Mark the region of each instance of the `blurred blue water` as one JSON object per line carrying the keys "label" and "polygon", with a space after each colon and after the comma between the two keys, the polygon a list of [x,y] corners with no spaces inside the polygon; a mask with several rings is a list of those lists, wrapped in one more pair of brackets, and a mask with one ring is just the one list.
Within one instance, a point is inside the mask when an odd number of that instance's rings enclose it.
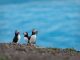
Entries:
{"label": "blurred blue water", "polygon": [[27,1],[23,0],[14,0],[15,2],[8,0],[3,1],[5,0],[1,1],[0,2],[0,41],[1,43],[8,42],[12,42],[13,36],[14,36],[14,32],[17,28],[21,33],[21,37],[22,37],[20,41],[20,43],[26,43],[23,38],[23,32],[28,31],[30,36],[31,34],[31,30],[34,28],[36,28],[39,32],[37,36],[37,45],[45,47],[51,47],[66,48],[70,48],[68,47],[74,48],[78,50],[80,50],[80,3],[79,5],[80,0],[42,0],[38,1],[34,0],[33,1],[25,0]]}

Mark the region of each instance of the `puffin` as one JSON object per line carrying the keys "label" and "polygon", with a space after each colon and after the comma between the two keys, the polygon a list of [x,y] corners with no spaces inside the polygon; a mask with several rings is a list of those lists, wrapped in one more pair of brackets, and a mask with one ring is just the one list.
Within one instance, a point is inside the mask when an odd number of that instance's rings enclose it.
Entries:
{"label": "puffin", "polygon": [[28,32],[24,32],[23,35],[24,33],[24,40],[28,41],[27,45],[31,44],[30,43],[30,35],[29,37]]}
{"label": "puffin", "polygon": [[20,36],[20,32],[16,30],[15,33],[15,35],[13,39],[13,43],[18,43],[21,37]]}
{"label": "puffin", "polygon": [[32,35],[30,37],[30,44],[34,46],[36,43],[36,34],[39,32],[37,30],[33,29],[32,31]]}

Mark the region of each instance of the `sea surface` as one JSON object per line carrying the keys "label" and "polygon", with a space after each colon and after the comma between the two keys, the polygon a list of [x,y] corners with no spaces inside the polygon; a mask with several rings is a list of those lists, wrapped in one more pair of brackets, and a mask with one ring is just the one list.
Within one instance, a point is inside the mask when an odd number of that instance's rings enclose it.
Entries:
{"label": "sea surface", "polygon": [[23,32],[28,32],[30,36],[31,34],[32,29],[34,29],[38,30],[37,38],[36,43],[36,45],[43,47],[50,47],[54,48],[52,47],[61,48],[74,48],[78,50],[80,50],[80,0],[0,0],[0,43],[8,43],[12,42],[12,38],[13,40],[15,30],[16,30],[20,31],[21,37],[21,41],[20,39],[19,43],[23,43],[26,44],[26,42],[23,37]]}

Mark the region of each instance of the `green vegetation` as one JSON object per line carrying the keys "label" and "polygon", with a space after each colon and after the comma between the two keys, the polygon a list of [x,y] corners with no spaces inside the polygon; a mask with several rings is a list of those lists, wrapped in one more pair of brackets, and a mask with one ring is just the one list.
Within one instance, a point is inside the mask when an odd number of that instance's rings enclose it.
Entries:
{"label": "green vegetation", "polygon": [[8,57],[0,55],[0,60],[8,60]]}

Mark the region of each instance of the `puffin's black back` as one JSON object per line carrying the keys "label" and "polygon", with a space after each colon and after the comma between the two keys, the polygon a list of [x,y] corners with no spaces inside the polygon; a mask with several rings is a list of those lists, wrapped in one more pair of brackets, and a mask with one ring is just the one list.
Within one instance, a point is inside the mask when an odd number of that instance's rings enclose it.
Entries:
{"label": "puffin's black back", "polygon": [[18,33],[15,32],[15,37],[14,35],[13,42],[16,43],[17,43],[18,39]]}

